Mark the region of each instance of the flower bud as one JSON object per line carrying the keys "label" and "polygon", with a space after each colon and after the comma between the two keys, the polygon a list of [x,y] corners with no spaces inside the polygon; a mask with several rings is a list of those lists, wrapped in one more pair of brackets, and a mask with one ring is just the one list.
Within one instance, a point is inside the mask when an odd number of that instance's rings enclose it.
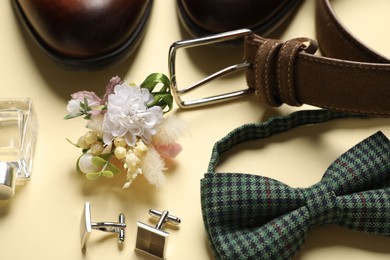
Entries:
{"label": "flower bud", "polygon": [[148,147],[146,146],[142,140],[141,140],[137,142],[135,147],[134,149],[134,153],[139,157],[143,157],[146,153],[148,151]]}
{"label": "flower bud", "polygon": [[125,158],[127,153],[127,150],[123,147],[117,147],[116,149],[115,147],[114,153],[115,157],[120,160]]}
{"label": "flower bud", "polygon": [[77,144],[77,146],[81,148],[82,149],[88,149],[90,146],[85,142],[85,138],[86,137],[82,136],[78,139]]}
{"label": "flower bud", "polygon": [[90,148],[90,152],[94,155],[100,155],[102,152],[104,148],[102,143],[101,142],[97,142],[93,144]]}
{"label": "flower bud", "polygon": [[85,142],[89,145],[91,145],[97,142],[98,141],[98,137],[96,133],[92,131],[87,131],[89,132],[85,133],[84,138]]}
{"label": "flower bud", "polygon": [[115,147],[126,147],[127,144],[126,143],[125,139],[122,137],[115,137],[113,142],[114,142]]}

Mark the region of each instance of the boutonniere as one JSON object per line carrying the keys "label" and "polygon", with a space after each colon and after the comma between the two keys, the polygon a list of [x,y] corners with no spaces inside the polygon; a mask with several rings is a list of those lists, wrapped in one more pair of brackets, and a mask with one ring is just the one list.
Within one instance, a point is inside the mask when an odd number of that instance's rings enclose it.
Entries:
{"label": "boutonniere", "polygon": [[123,188],[128,188],[136,177],[142,175],[153,185],[158,186],[166,180],[163,172],[165,168],[165,160],[176,157],[183,148],[176,141],[184,132],[186,127],[184,122],[173,116],[165,116],[172,109],[173,99],[170,90],[170,80],[163,74],[155,73],[150,75],[139,85],[131,84],[121,80],[118,76],[111,79],[106,87],[105,94],[101,98],[93,92],[87,91],[80,91],[72,94],[67,106],[68,113],[64,119],[83,117],[87,122],[86,126],[88,130],[73,144],[83,151],[77,162],[77,169],[89,179],[94,180],[102,176],[112,178],[123,171],[127,174]]}

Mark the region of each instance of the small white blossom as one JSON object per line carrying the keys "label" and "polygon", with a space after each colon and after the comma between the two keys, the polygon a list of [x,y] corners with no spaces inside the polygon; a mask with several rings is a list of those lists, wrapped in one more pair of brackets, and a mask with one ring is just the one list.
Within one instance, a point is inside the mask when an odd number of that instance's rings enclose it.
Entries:
{"label": "small white blossom", "polygon": [[138,164],[140,163],[140,160],[138,156],[133,152],[130,152],[126,155],[125,162],[128,168],[132,170],[138,168]]}
{"label": "small white blossom", "polygon": [[80,111],[80,101],[75,99],[70,99],[72,100],[68,101],[67,108],[67,110],[71,116],[73,116],[77,115]]}

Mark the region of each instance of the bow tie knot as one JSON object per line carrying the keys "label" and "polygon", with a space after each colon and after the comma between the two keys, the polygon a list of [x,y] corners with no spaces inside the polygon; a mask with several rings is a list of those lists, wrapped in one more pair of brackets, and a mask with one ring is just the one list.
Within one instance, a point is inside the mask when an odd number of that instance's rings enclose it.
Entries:
{"label": "bow tie knot", "polygon": [[339,215],[339,210],[340,206],[337,199],[336,195],[332,188],[327,185],[322,184],[315,185],[309,188],[305,189],[299,189],[301,193],[304,198],[309,218],[310,226],[311,227],[322,225],[325,225],[336,222]]}

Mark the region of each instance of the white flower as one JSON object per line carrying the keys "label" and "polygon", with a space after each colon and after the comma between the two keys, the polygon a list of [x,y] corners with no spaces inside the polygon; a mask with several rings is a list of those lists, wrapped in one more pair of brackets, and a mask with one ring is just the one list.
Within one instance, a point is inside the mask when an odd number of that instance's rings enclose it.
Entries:
{"label": "white flower", "polygon": [[156,106],[149,108],[146,105],[154,99],[147,89],[141,88],[138,86],[133,87],[125,84],[115,86],[114,94],[110,94],[108,98],[107,111],[104,116],[103,123],[103,128],[104,133],[103,138],[105,144],[111,143],[115,137],[124,137],[127,145],[134,146],[138,138],[142,138],[147,143],[151,142],[151,138],[157,131],[157,126],[163,121],[163,112],[160,106]]}
{"label": "white flower", "polygon": [[80,111],[80,101],[75,99],[70,99],[72,100],[68,101],[67,108],[67,110],[71,116],[73,116],[77,115]]}

